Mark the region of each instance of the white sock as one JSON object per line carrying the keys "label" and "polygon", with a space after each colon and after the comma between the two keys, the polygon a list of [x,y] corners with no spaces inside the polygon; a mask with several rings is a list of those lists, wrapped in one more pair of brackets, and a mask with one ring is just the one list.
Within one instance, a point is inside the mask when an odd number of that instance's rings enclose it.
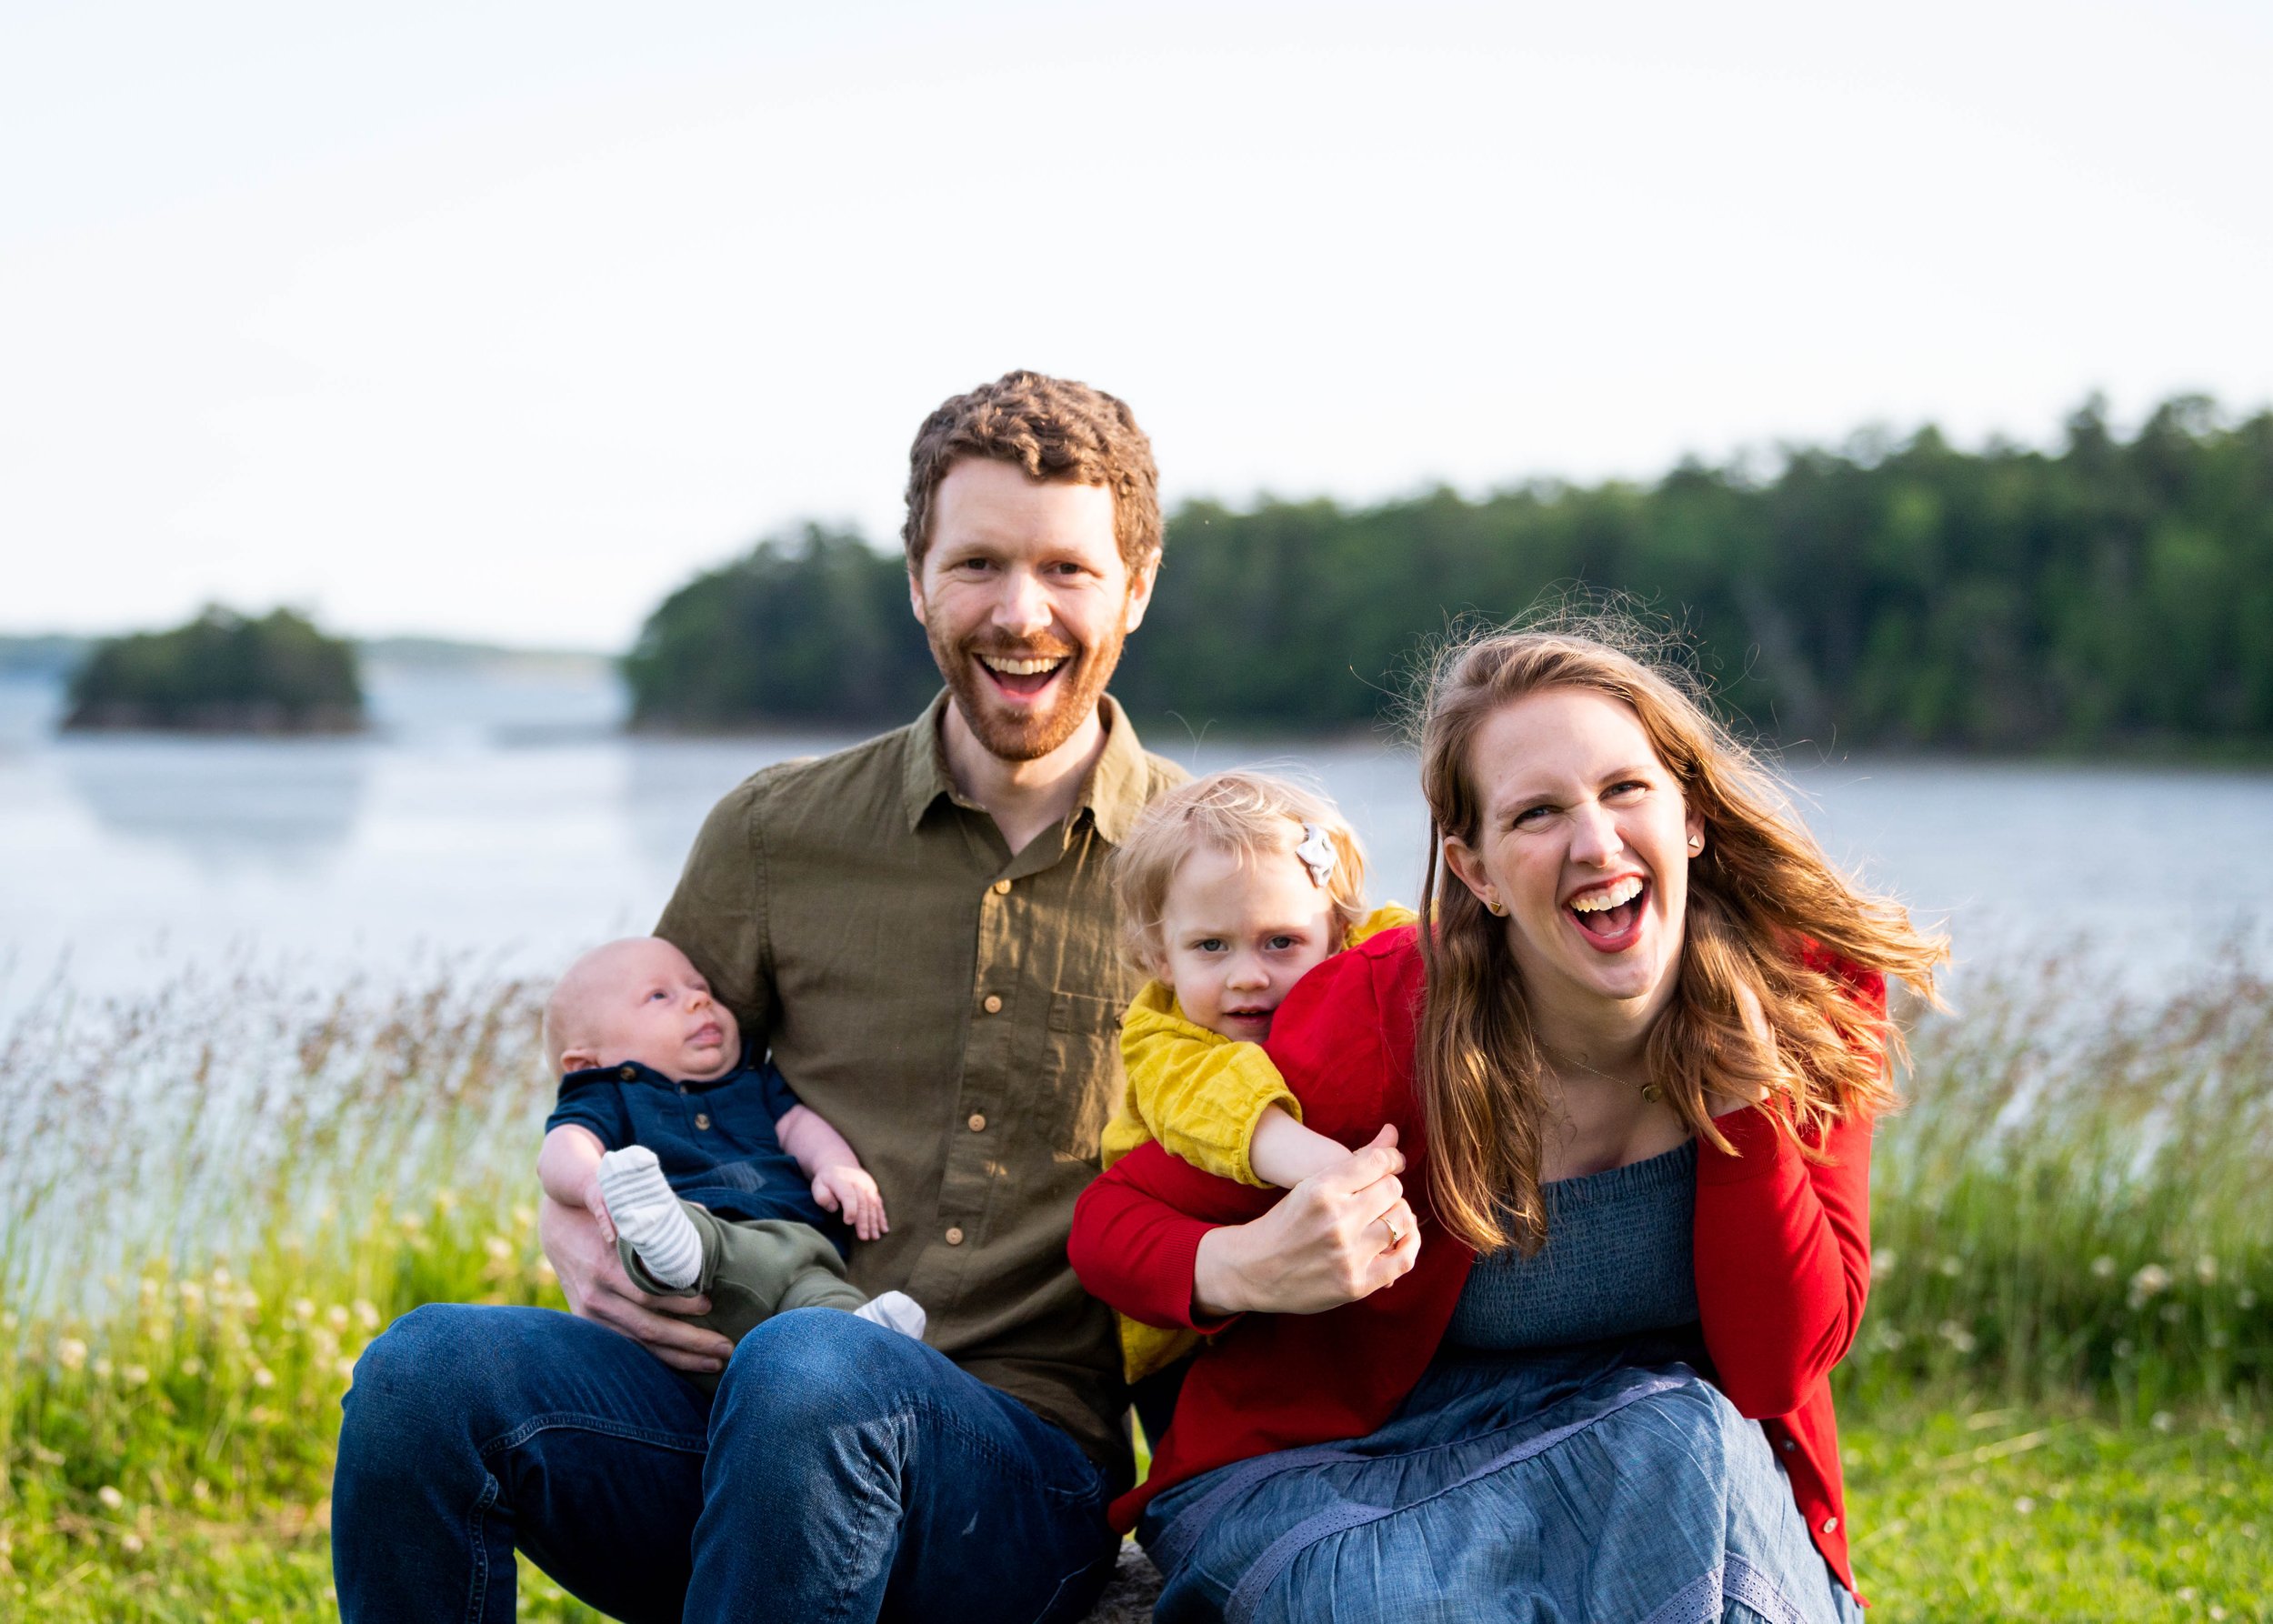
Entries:
{"label": "white sock", "polygon": [[922,1307],[904,1293],[895,1290],[880,1294],[854,1312],[856,1316],[921,1340],[926,1327],[928,1318]]}
{"label": "white sock", "polygon": [[642,1266],[660,1285],[681,1289],[693,1287],[700,1277],[702,1259],[701,1238],[661,1170],[656,1154],[646,1147],[634,1146],[602,1155],[597,1175],[608,1213],[620,1235],[631,1244]]}

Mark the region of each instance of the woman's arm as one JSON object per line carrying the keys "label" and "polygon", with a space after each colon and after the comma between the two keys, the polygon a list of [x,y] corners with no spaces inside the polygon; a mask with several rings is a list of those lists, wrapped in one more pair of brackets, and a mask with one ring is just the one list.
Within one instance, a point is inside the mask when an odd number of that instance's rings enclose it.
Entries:
{"label": "woman's arm", "polygon": [[1376,1141],[1272,1203],[1272,1195],[1201,1172],[1153,1144],[1134,1151],[1088,1187],[1077,1202],[1067,1253],[1086,1288],[1117,1310],[1147,1324],[1213,1331],[1241,1312],[1316,1313],[1368,1296],[1410,1270],[1419,1250],[1417,1227],[1397,1176],[1404,1165],[1394,1128],[1385,1128]]}
{"label": "woman's arm", "polygon": [[[1785,1415],[1798,1408],[1852,1346],[1862,1318],[1869,1283],[1868,1171],[1872,1128],[1868,1118],[1853,1114],[1825,1135],[1822,1160],[1811,1161],[1760,1108],[1747,1107],[1714,1119],[1737,1153],[1732,1156],[1699,1139],[1694,1247],[1704,1335],[1723,1389],[1743,1415],[1757,1418]],[[1884,1009],[1883,983],[1873,977],[1855,987],[1858,1002]]]}

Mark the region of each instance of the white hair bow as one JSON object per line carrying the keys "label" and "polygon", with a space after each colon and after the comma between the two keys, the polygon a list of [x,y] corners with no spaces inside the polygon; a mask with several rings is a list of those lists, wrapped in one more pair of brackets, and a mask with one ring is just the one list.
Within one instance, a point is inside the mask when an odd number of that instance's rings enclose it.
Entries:
{"label": "white hair bow", "polygon": [[1316,824],[1303,823],[1303,839],[1294,847],[1294,855],[1307,867],[1315,886],[1323,888],[1327,885],[1335,870],[1337,860],[1336,849],[1325,830]]}

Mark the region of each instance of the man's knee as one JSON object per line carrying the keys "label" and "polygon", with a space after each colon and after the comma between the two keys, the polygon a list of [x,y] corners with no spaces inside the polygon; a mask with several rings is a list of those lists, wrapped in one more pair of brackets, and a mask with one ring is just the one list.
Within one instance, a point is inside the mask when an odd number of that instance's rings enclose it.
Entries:
{"label": "man's knee", "polygon": [[498,1381],[511,1373],[511,1360],[499,1355],[514,1310],[457,1304],[428,1304],[396,1318],[357,1358],[344,1405],[343,1445],[361,1430],[382,1429],[391,1439],[426,1438],[446,1431],[478,1432],[496,1404]]}
{"label": "man's knee", "polygon": [[776,1315],[754,1329],[737,1345],[720,1386],[719,1401],[761,1413],[767,1425],[794,1427],[803,1423],[834,1427],[874,1419],[902,1410],[912,1395],[936,1382],[943,1359],[916,1339],[837,1309],[813,1308]]}

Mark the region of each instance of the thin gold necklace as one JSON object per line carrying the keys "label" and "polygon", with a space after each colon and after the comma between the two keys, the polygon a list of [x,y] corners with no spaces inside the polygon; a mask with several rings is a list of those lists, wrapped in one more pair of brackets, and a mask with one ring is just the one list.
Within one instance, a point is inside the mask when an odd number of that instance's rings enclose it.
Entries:
{"label": "thin gold necklace", "polygon": [[[1630,1086],[1626,1080],[1610,1075],[1573,1058],[1562,1056],[1542,1045],[1541,1049],[1558,1068],[1568,1065],[1621,1088]],[[1647,1079],[1638,1084],[1638,1090],[1643,1099],[1649,1104],[1660,1103],[1664,1097],[1662,1088],[1654,1080]]]}

